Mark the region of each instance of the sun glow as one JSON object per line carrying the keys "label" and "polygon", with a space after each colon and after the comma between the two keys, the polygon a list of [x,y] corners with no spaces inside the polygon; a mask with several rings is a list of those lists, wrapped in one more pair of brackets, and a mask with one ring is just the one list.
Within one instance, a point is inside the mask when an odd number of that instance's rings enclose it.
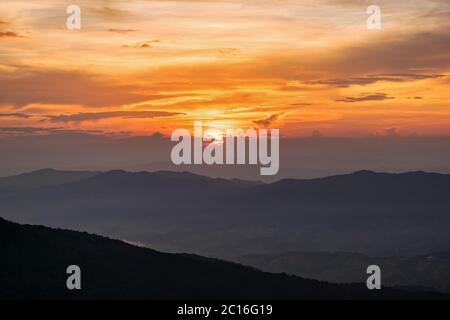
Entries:
{"label": "sun glow", "polygon": [[[145,135],[158,132],[168,135],[175,128],[191,126],[193,121],[203,121],[207,129],[264,128],[277,127],[287,136],[309,136],[313,131],[329,136],[365,136],[383,133],[393,127],[400,135],[445,135],[450,133],[450,94],[447,89],[450,80],[448,34],[441,31],[449,28],[448,15],[421,15],[422,12],[450,12],[450,3],[419,0],[405,4],[394,1],[383,4],[383,13],[392,17],[377,31],[366,29],[366,8],[342,1],[331,1],[317,7],[311,0],[274,2],[244,1],[114,1],[105,6],[104,1],[80,1],[83,20],[81,30],[65,29],[66,12],[52,0],[44,0],[37,3],[30,1],[4,1],[0,3],[0,48],[2,58],[0,64],[0,127],[54,128],[61,127],[79,132],[96,132],[110,134]],[[214,141],[221,141],[220,135],[213,135]],[[410,50],[426,46],[427,50]],[[15,128],[7,134],[18,134]]]}

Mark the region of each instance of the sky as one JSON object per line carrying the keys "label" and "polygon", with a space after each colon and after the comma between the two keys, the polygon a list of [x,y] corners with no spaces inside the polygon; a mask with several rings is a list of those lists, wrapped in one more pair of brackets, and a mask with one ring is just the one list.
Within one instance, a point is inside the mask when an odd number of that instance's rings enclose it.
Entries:
{"label": "sky", "polygon": [[[446,0],[420,0],[404,1],[382,0],[130,0],[58,0],[1,0],[0,6],[0,176],[49,166],[73,169],[160,168],[159,164],[169,162],[170,145],[166,144],[173,130],[180,128],[193,129],[194,121],[202,121],[205,129],[275,128],[280,130],[282,175],[300,177],[344,172],[359,169],[402,171],[423,169],[449,173],[450,119],[450,2]],[[68,5],[78,5],[81,10],[81,30],[69,30],[66,25]],[[381,10],[381,29],[367,29],[369,5],[378,5]],[[230,175],[241,178],[242,171]]]}
{"label": "sky", "polygon": [[[108,0],[37,1],[25,0],[14,1],[4,0],[0,3],[0,136],[48,134],[62,130],[122,136],[150,135],[157,132],[167,136],[176,128],[192,128],[194,120],[201,120],[209,128],[225,129],[270,127],[279,129],[283,137],[301,137],[320,134],[331,137],[363,137],[395,133],[401,135],[444,136],[450,133],[450,2],[446,0],[385,1],[347,0],[208,0],[157,1],[145,0],[120,1]],[[368,6],[375,3],[381,7],[382,26],[381,30],[369,30],[366,25]],[[81,9],[81,30],[68,30],[66,7],[76,3]]]}

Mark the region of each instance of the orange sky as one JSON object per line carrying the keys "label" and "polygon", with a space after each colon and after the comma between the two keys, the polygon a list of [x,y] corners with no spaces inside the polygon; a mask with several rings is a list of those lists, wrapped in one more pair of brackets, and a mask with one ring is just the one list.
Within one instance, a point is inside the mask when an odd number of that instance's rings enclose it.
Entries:
{"label": "orange sky", "polygon": [[[169,135],[174,128],[191,128],[194,120],[201,120],[209,127],[222,129],[231,128],[266,127],[279,128],[283,136],[308,136],[316,132],[326,136],[358,136],[395,134],[406,135],[450,135],[450,2],[445,0],[383,1],[347,0],[222,0],[140,1],[76,0],[69,2],[81,6],[82,30],[66,30],[66,1],[3,0],[0,5],[0,134],[34,134],[43,128],[56,128],[122,135],[138,135],[159,132]],[[381,30],[368,30],[366,26],[366,8],[376,1],[383,13]]]}

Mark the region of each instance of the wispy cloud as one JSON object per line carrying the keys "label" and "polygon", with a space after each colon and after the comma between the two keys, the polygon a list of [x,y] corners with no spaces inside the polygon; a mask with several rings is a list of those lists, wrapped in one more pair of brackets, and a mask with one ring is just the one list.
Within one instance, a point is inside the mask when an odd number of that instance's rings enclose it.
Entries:
{"label": "wispy cloud", "polygon": [[414,80],[433,79],[443,77],[446,75],[438,74],[425,74],[403,73],[391,74],[378,74],[359,77],[342,78],[306,81],[305,84],[314,85],[326,85],[345,88],[354,85],[367,85],[382,81],[389,82],[404,82]]}
{"label": "wispy cloud", "polygon": [[270,126],[273,122],[277,120],[281,114],[274,114],[266,118],[258,120],[254,120],[253,122],[254,124],[266,127]]}
{"label": "wispy cloud", "polygon": [[15,32],[8,31],[6,32],[0,32],[0,38],[23,38],[25,37]]}
{"label": "wispy cloud", "polygon": [[135,43],[131,45],[122,45],[123,48],[153,48],[153,45],[161,42],[159,41],[161,40],[154,39],[156,40],[151,40],[140,42]]}
{"label": "wispy cloud", "polygon": [[106,31],[115,33],[124,34],[130,33],[138,31],[134,29],[121,29],[111,28]]}
{"label": "wispy cloud", "polygon": [[124,85],[115,83],[97,75],[83,72],[71,71],[39,70],[22,68],[21,70],[13,73],[0,73],[0,104],[10,104],[18,107],[22,107],[29,104],[49,104],[72,105],[79,105],[99,107],[106,106],[114,106],[151,100],[156,96],[150,92],[134,93],[141,88],[131,85]]}
{"label": "wispy cloud", "polygon": [[21,126],[23,127],[15,126],[4,126],[0,128],[0,133],[9,134],[33,135],[40,134],[65,134],[69,133],[74,134],[72,133],[83,134],[100,134],[105,133],[101,130],[84,130],[68,129],[61,127],[51,127],[47,128],[43,127],[31,127]]}
{"label": "wispy cloud", "polygon": [[[160,130],[166,135],[175,128],[187,126],[195,117],[212,122],[212,126],[248,127],[278,125],[286,135],[308,135],[314,130],[319,130],[325,135],[364,135],[382,131],[388,127],[397,127],[400,133],[449,134],[448,86],[450,79],[450,37],[448,33],[450,6],[449,0],[417,0],[406,2],[379,0],[384,19],[382,30],[374,32],[366,28],[368,0],[304,0],[298,1],[182,0],[169,3],[165,0],[143,1],[82,1],[82,31],[70,32],[64,28],[65,12],[51,0],[38,1],[0,1],[1,23],[0,43],[9,44],[2,47],[0,67],[0,108],[2,125],[38,127],[58,122],[71,129],[99,129],[107,131],[125,131],[140,134]],[[154,120],[155,114],[132,114],[128,112],[158,110],[175,113],[184,112],[186,116],[170,116]],[[22,117],[14,112],[24,112],[36,115],[30,118]],[[354,108],[364,103],[371,104],[371,109]],[[395,101],[397,108],[385,108],[389,101]]]}
{"label": "wispy cloud", "polygon": [[80,113],[65,115],[47,115],[46,118],[51,122],[74,122],[93,121],[111,118],[124,118],[128,119],[139,118],[145,118],[168,117],[180,115],[183,115],[183,113],[176,112],[158,111],[112,111],[110,112],[100,112],[84,113]]}
{"label": "wispy cloud", "polygon": [[395,99],[394,97],[391,97],[384,93],[374,93],[376,94],[371,94],[359,97],[345,97],[344,99],[338,100],[336,101],[340,102],[353,103],[357,102],[374,101],[380,101],[384,100]]}
{"label": "wispy cloud", "polygon": [[33,116],[23,113],[0,113],[0,117],[7,117],[20,118],[24,118],[26,119],[31,117]]}

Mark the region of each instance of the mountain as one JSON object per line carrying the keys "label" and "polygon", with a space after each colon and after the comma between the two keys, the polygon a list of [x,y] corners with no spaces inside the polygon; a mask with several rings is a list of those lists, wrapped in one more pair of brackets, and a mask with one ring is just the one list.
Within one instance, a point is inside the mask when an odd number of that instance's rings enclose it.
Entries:
{"label": "mountain", "polygon": [[246,265],[253,266],[268,272],[283,272],[309,278],[335,283],[349,283],[366,281],[365,271],[368,265],[377,265],[382,266],[382,281],[385,285],[393,287],[411,287],[424,290],[433,290],[450,293],[450,253],[438,253],[420,256],[406,257],[399,256],[387,257],[373,257],[358,253],[330,252],[288,252],[275,254],[257,254],[240,257],[235,260]]}
{"label": "mountain", "polygon": [[15,176],[7,177],[0,177],[0,192],[23,190],[58,185],[74,182],[88,178],[98,174],[98,172],[88,171],[60,171],[52,169],[44,169]]}
{"label": "mountain", "polygon": [[81,230],[135,242],[164,251],[196,253],[213,257],[230,258],[252,254],[273,254],[291,251],[304,252],[357,252],[373,256],[411,256],[450,251],[450,175],[421,172],[394,174],[361,171],[349,174],[316,179],[302,180],[289,179],[267,184],[210,178],[185,172],[140,172],[111,171],[94,174],[71,182],[46,185],[47,176],[41,173],[34,173],[36,181],[41,181],[42,187],[4,190],[0,195],[0,211],[4,217],[20,222]]}
{"label": "mountain", "polygon": [[[0,218],[0,299],[283,299],[445,299],[449,297],[435,293],[415,293],[386,288],[381,290],[369,291],[363,284],[334,285],[287,275],[266,273],[255,269],[232,263],[190,255],[169,254],[130,245],[123,242],[85,233],[63,230],[57,230],[39,226],[19,225]],[[81,290],[68,291],[66,287],[67,267],[75,264],[81,267]]]}

